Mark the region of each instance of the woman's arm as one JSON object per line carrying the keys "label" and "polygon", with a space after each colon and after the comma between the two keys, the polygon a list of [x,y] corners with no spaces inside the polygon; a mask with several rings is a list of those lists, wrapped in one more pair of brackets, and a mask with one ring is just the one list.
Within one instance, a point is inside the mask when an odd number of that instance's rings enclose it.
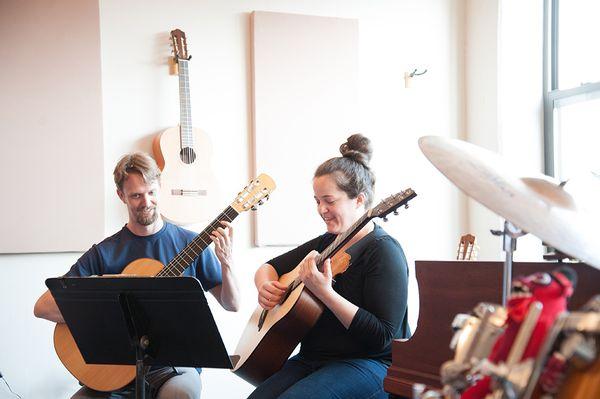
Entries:
{"label": "woman's arm", "polygon": [[261,307],[268,310],[272,309],[276,305],[277,305],[285,292],[286,286],[278,281],[279,277],[278,273],[272,265],[266,263],[259,267],[255,274],[254,280],[258,291],[258,301]]}

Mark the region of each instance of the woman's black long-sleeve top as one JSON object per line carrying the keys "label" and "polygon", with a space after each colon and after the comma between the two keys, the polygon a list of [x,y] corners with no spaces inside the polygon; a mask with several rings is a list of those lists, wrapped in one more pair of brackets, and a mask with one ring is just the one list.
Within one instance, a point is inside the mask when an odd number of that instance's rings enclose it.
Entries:
{"label": "woman's black long-sleeve top", "polygon": [[[300,353],[307,358],[317,360],[352,358],[365,358],[378,359],[390,365],[391,361],[391,344],[393,339],[411,337],[407,317],[407,303],[408,271],[406,259],[399,243],[376,224],[375,229],[345,251],[351,256],[350,266],[344,273],[335,277],[334,290],[359,308],[347,330],[327,307],[316,324],[302,341]],[[293,270],[311,250],[322,252],[337,236],[326,233],[269,261],[280,276]]]}

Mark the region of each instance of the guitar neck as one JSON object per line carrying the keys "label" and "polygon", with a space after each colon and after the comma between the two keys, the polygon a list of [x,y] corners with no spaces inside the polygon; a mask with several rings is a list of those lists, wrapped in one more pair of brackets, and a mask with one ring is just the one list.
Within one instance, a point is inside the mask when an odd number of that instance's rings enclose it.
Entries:
{"label": "guitar neck", "polygon": [[194,144],[192,129],[191,106],[190,96],[188,59],[178,59],[180,107],[180,124],[181,148],[187,148],[185,147],[193,148]]}
{"label": "guitar neck", "polygon": [[229,206],[199,234],[180,252],[169,263],[161,272],[157,274],[157,277],[174,277],[181,276],[184,272],[199,255],[203,251],[212,243],[211,237],[211,233],[219,227],[222,227],[221,221],[232,222],[239,214],[236,210]]}
{"label": "guitar neck", "polygon": [[369,212],[365,212],[346,232],[338,235],[334,241],[320,254],[319,254],[315,260],[319,270],[322,271],[322,266],[325,260],[333,256],[349,241],[370,221]]}

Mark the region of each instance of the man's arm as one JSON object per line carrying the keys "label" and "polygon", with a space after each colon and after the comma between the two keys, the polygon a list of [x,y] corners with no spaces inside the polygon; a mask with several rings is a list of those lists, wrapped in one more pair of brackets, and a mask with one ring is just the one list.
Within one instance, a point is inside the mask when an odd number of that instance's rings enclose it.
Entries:
{"label": "man's arm", "polygon": [[216,298],[223,308],[229,311],[238,311],[239,307],[240,295],[237,280],[232,270],[233,266],[232,248],[233,240],[233,228],[229,222],[221,221],[225,228],[219,227],[213,232],[211,237],[215,245],[215,253],[221,265],[222,275],[222,282],[208,291]]}
{"label": "man's arm", "polygon": [[228,268],[222,266],[222,274],[223,282],[208,291],[214,296],[225,310],[237,312],[239,309],[239,291],[237,281],[232,271]]}
{"label": "man's arm", "polygon": [[60,311],[52,295],[48,289],[37,301],[34,307],[34,314],[36,317],[46,319],[55,322],[60,323],[64,323],[64,320]]}

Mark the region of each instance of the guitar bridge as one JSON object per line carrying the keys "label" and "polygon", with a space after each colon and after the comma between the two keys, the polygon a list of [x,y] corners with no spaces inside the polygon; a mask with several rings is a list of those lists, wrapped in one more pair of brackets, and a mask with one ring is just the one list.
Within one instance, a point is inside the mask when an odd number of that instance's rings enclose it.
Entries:
{"label": "guitar bridge", "polygon": [[207,194],[207,190],[194,190],[176,189],[172,189],[171,192],[172,195],[183,196],[206,196]]}

